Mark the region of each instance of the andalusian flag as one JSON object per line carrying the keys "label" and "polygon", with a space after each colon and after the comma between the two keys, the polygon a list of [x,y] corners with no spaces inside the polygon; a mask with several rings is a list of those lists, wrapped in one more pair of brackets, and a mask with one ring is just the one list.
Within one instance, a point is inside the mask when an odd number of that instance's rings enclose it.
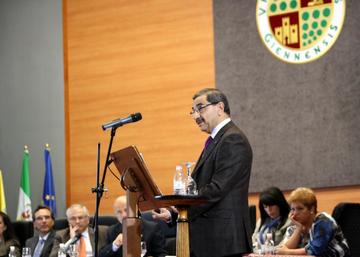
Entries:
{"label": "andalusian flag", "polygon": [[0,210],[5,213],[6,213],[6,201],[5,194],[4,190],[3,181],[2,171],[0,169]]}
{"label": "andalusian flag", "polygon": [[26,146],[24,147],[23,162],[21,180],[21,182],[19,192],[19,198],[17,214],[17,220],[30,221],[32,220],[32,213],[30,195],[30,186],[29,165],[29,154],[28,147]]}
{"label": "andalusian flag", "polygon": [[45,175],[43,193],[43,203],[51,209],[55,217],[56,217],[57,211],[56,207],[55,188],[52,170],[52,166],[50,153],[50,149],[48,144],[46,144],[44,153],[45,163]]}

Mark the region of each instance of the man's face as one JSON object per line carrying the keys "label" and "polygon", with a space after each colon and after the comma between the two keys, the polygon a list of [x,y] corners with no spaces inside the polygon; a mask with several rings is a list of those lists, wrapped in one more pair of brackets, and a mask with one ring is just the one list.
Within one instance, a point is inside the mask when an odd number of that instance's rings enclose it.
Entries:
{"label": "man's face", "polygon": [[87,228],[89,224],[89,216],[84,213],[83,209],[79,208],[74,208],[71,212],[68,218],[69,225],[74,228],[75,226],[76,230],[76,233],[83,233]]}
{"label": "man's face", "polygon": [[115,214],[119,222],[122,223],[122,220],[126,218],[127,216],[127,214],[126,209],[127,211],[126,204],[126,199],[124,198],[119,198],[114,202],[114,206],[113,204]]}
{"label": "man's face", "polygon": [[212,104],[207,101],[207,97],[205,94],[194,99],[192,109],[193,114],[192,115],[193,118],[198,125],[202,131],[210,134],[212,130],[216,127],[216,125],[220,123],[220,112],[221,110],[220,105],[223,103],[216,103]]}
{"label": "man's face", "polygon": [[34,221],[34,226],[37,231],[42,235],[45,235],[50,232],[54,225],[54,221],[51,216],[51,212],[47,209],[39,209],[34,215],[35,220]]}

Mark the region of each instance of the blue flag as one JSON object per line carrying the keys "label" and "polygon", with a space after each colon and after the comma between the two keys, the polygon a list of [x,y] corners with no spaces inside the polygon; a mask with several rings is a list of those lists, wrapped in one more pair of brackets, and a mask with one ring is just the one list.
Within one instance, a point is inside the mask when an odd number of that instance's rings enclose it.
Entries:
{"label": "blue flag", "polygon": [[57,212],[56,206],[55,191],[54,181],[53,177],[51,160],[50,151],[50,150],[47,144],[45,151],[44,150],[45,162],[45,177],[44,181],[43,198],[44,205],[48,206],[52,211],[56,218]]}

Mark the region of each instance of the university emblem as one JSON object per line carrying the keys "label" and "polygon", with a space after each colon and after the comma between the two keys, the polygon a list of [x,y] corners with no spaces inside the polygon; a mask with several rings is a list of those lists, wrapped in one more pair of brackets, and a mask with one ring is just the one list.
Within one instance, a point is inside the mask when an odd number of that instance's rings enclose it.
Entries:
{"label": "university emblem", "polygon": [[257,25],[259,33],[264,44],[272,54],[283,61],[290,63],[304,63],[313,61],[324,55],[333,46],[341,31],[345,16],[345,0],[257,0],[256,15]]}

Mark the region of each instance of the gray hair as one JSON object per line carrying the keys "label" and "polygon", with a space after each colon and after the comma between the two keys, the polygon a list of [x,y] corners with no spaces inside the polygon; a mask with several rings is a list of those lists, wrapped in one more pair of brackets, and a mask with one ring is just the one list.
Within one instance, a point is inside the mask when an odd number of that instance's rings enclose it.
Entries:
{"label": "gray hair", "polygon": [[68,219],[69,219],[71,215],[75,209],[81,209],[86,216],[88,217],[90,216],[89,213],[88,208],[87,210],[86,206],[79,204],[72,204],[66,211],[66,215]]}

